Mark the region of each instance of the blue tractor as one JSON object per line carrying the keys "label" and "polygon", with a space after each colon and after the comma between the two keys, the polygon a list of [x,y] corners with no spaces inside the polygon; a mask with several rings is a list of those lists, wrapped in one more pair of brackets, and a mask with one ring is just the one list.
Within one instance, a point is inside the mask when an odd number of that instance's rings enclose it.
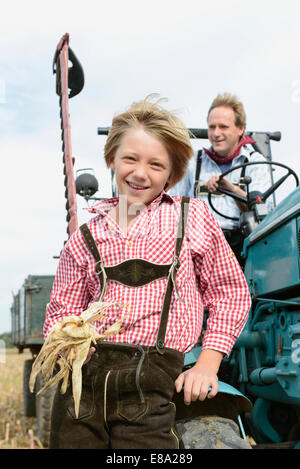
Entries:
{"label": "blue tractor", "polygon": [[[252,304],[248,321],[234,348],[230,361],[231,375],[230,384],[237,387],[254,402],[252,412],[247,419],[247,424],[256,441],[261,443],[270,442],[279,445],[284,442],[290,442],[290,447],[300,447],[300,278],[300,190],[297,175],[287,167],[287,173],[264,194],[248,194],[248,211],[241,216],[240,226],[245,236],[243,255],[245,262],[244,271],[252,298]],[[290,174],[295,178],[297,186],[268,216],[260,215],[264,212],[262,204]]]}

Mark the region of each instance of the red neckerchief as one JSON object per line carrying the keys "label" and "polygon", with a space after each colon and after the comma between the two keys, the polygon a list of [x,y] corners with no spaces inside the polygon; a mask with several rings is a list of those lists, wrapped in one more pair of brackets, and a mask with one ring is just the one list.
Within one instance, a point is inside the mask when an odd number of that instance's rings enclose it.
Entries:
{"label": "red neckerchief", "polygon": [[228,163],[232,161],[237,155],[238,157],[241,147],[242,147],[248,144],[252,144],[256,142],[249,137],[250,136],[244,135],[243,135],[240,140],[239,144],[236,150],[233,155],[230,155],[226,157],[219,156],[212,148],[212,150],[208,150],[204,148],[204,150],[208,156],[212,159],[217,163]]}

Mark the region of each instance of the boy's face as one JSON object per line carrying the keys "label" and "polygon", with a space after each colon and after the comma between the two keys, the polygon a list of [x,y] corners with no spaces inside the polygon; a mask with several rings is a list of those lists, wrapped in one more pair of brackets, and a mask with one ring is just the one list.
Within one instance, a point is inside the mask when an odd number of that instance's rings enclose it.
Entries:
{"label": "boy's face", "polygon": [[116,152],[114,160],[110,166],[115,171],[116,181],[121,196],[126,196],[128,208],[132,204],[141,204],[148,205],[157,197],[164,188],[170,177],[172,168],[172,164],[171,159],[166,148],[162,142],[142,129],[131,129],[126,132],[121,141],[121,143]]}

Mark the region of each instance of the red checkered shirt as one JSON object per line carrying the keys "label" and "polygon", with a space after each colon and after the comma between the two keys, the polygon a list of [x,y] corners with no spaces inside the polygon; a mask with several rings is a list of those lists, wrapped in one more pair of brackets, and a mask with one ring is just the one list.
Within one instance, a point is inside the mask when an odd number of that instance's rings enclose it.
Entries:
{"label": "red checkered shirt", "polygon": [[[177,272],[176,281],[182,302],[173,290],[166,334],[165,346],[183,352],[191,350],[200,337],[202,327],[204,307],[209,309],[209,316],[201,348],[221,351],[228,355],[245,324],[250,306],[250,297],[247,285],[241,269],[219,226],[203,201],[190,198],[187,226],[180,254],[180,266]],[[101,201],[87,210],[97,215],[87,223],[95,241],[105,266],[112,266],[129,259],[137,258],[158,264],[170,264],[173,257],[180,210],[181,197],[171,197],[163,191],[154,201],[139,214],[129,226],[127,235],[122,231],[118,225],[107,213],[118,204],[119,198],[114,198]],[[49,303],[46,310],[44,332],[45,338],[53,325],[67,315],[80,315],[90,304],[98,299],[101,292],[101,285],[98,276],[95,272],[95,261],[86,244],[79,229],[69,239],[62,252]],[[108,279],[104,300],[118,303],[108,309],[105,329],[129,312],[123,322],[124,332],[106,340],[126,343],[154,346],[156,339],[167,279],[162,278],[140,287],[129,287]],[[95,322],[96,329],[100,331],[101,326],[100,322]]]}

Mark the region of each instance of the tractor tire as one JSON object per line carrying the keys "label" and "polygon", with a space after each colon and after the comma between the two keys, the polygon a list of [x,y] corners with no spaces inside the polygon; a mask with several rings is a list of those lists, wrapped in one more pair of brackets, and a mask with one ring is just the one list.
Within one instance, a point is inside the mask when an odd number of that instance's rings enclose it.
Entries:
{"label": "tractor tire", "polygon": [[31,393],[29,389],[29,380],[34,359],[29,359],[24,362],[23,373],[23,402],[24,416],[27,417],[34,417],[36,416],[36,412],[35,393]]}
{"label": "tractor tire", "polygon": [[[45,448],[49,446],[51,423],[51,413],[53,401],[57,386],[54,386],[47,389],[38,395],[36,395],[36,407],[37,429],[37,435],[40,441]],[[43,379],[41,373],[37,376],[36,385],[36,394],[43,386]]]}
{"label": "tractor tire", "polygon": [[238,425],[231,419],[211,415],[192,419],[188,419],[178,420],[176,423],[177,429],[185,449],[252,449],[250,444],[240,436],[240,431]]}

